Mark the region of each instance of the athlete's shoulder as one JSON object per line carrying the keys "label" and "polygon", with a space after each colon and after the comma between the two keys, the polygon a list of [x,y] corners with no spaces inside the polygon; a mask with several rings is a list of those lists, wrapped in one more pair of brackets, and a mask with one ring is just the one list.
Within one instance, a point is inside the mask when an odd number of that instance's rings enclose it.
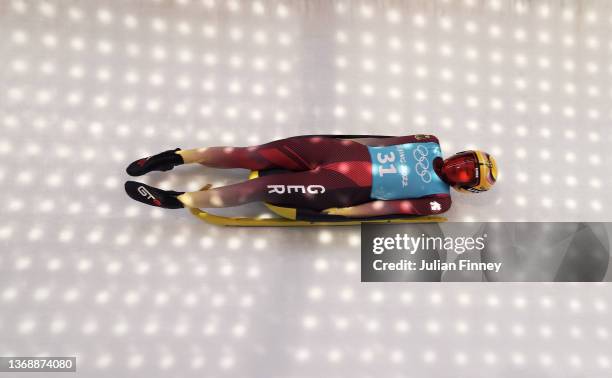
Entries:
{"label": "athlete's shoulder", "polygon": [[416,142],[420,142],[424,143],[429,142],[433,142],[439,144],[439,141],[437,137],[433,135],[429,134],[416,134],[409,137],[412,137],[415,141]]}
{"label": "athlete's shoulder", "polygon": [[429,134],[416,134],[412,135],[408,135],[404,136],[394,137],[393,140],[396,143],[406,144],[411,143],[426,143],[431,142],[439,144],[439,140],[436,136]]}

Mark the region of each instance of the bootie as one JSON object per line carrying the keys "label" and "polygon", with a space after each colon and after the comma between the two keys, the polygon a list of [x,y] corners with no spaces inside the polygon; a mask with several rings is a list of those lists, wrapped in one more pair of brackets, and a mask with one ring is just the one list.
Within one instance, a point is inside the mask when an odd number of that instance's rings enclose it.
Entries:
{"label": "bootie", "polygon": [[127,181],[125,184],[125,192],[133,199],[148,205],[170,209],[175,209],[182,208],[185,206],[176,198],[185,192],[167,191],[134,181]]}
{"label": "bootie", "polygon": [[140,176],[152,171],[167,171],[172,169],[178,165],[184,164],[182,156],[175,151],[180,151],[180,147],[175,149],[163,152],[156,155],[140,159],[132,163],[127,167],[126,172],[131,176]]}

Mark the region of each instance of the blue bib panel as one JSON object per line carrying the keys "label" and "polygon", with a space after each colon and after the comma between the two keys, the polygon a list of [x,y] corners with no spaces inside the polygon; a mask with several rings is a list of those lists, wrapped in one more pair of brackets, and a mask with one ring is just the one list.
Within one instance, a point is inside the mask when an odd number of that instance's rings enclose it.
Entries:
{"label": "blue bib panel", "polygon": [[442,181],[435,172],[433,166],[433,160],[437,157],[441,157],[441,152],[439,144],[432,142],[424,143],[410,143],[398,145],[378,147],[368,147],[372,165],[372,181],[371,198],[384,200],[407,199],[417,198],[437,194],[450,194],[449,185]]}

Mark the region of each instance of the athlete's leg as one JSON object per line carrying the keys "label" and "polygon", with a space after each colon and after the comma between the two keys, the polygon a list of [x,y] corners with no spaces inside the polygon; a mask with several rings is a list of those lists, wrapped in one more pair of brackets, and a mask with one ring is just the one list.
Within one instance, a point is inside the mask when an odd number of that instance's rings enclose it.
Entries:
{"label": "athlete's leg", "polygon": [[[290,150],[285,148],[285,139],[258,146],[246,147],[232,147],[228,146],[214,147],[206,147],[184,150],[179,149],[166,151],[159,154],[137,160],[130,164],[126,170],[130,176],[140,176],[152,171],[167,171],[178,165],[197,163],[216,168],[242,168],[254,170],[277,168],[292,170],[309,170],[308,166],[301,161],[305,159],[293,155]],[[288,138],[292,140],[294,144],[299,142],[300,137]],[[320,155],[325,153],[321,150]]]}
{"label": "athlete's leg", "polygon": [[316,136],[297,136],[250,147],[208,147],[186,150],[170,150],[150,157],[137,160],[128,166],[127,173],[133,176],[138,176],[156,170],[167,171],[179,164],[200,163],[206,166],[218,168],[244,168],[254,170],[277,168],[295,171],[304,171],[313,169],[327,163],[362,161],[369,161],[369,156],[366,148],[361,144],[350,140]]}
{"label": "athlete's leg", "polygon": [[206,208],[215,208],[236,206],[252,202],[261,201],[265,198],[266,187],[261,185],[260,179],[254,179],[248,181],[221,187],[195,192],[188,192],[180,195],[176,198],[187,207]]}
{"label": "athlete's leg", "polygon": [[315,169],[315,170],[265,176],[235,184],[203,191],[185,193],[178,196],[178,200],[188,207],[227,207],[240,205],[251,202],[261,201],[283,206],[306,208],[320,210],[332,207],[344,207],[369,201],[369,197],[371,189],[369,186],[360,186],[346,176],[335,171],[324,169]]}
{"label": "athlete's leg", "polygon": [[209,147],[177,151],[177,154],[181,155],[185,163],[200,163],[207,166],[219,168],[244,168],[256,170],[261,169],[279,168],[296,171],[312,170],[325,162],[364,160],[367,154],[356,154],[354,149],[357,142],[328,137],[310,136],[297,136],[263,144],[258,146],[246,147]]}
{"label": "athlete's leg", "polygon": [[257,153],[259,146],[249,147],[205,147],[193,149],[176,151],[183,159],[185,164],[199,163],[206,166],[217,168],[243,168],[255,170],[270,168],[276,167],[272,162],[264,158]]}

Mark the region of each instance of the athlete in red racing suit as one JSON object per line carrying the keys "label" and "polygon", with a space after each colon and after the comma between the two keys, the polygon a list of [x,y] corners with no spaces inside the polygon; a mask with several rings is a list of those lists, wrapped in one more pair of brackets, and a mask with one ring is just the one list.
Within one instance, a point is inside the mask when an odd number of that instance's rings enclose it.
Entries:
{"label": "athlete in red racing suit", "polygon": [[215,168],[244,168],[252,170],[280,169],[281,173],[266,175],[236,184],[195,192],[166,191],[133,181],[128,181],[125,186],[126,191],[133,199],[150,205],[168,208],[196,207],[207,208],[228,207],[258,201],[289,207],[304,208],[347,217],[362,217],[403,214],[412,215],[427,215],[441,213],[449,209],[451,202],[449,186],[461,191],[478,192],[487,190],[496,182],[497,170],[495,161],[489,154],[479,151],[464,151],[443,161],[437,137],[429,135],[413,135],[400,137],[326,136],[298,136],[250,147],[210,147],[187,150],[171,150],[133,162],[126,170],[132,176],[139,176],[152,171],[167,171],[178,165],[196,163]]}

